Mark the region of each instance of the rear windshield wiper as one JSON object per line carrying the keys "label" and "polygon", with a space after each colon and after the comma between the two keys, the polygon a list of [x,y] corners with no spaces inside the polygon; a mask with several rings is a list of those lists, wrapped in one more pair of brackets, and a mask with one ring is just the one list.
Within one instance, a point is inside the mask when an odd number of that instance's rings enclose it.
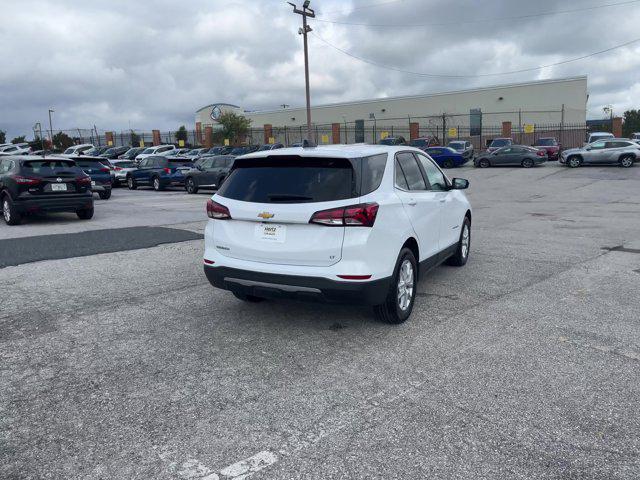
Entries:
{"label": "rear windshield wiper", "polygon": [[314,199],[307,196],[288,194],[270,194],[266,197],[271,201],[279,202],[296,201],[309,201]]}

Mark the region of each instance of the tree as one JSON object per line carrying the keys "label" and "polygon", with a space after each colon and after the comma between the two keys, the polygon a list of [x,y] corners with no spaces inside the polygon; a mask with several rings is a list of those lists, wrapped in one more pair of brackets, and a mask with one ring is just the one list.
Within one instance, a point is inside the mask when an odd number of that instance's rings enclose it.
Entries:
{"label": "tree", "polygon": [[130,138],[131,146],[136,147],[138,147],[140,143],[140,136],[135,133],[136,132],[131,131],[130,136]]}
{"label": "tree", "polygon": [[53,143],[56,149],[65,150],[74,144],[73,139],[63,132],[57,132],[53,137]]}
{"label": "tree", "polygon": [[185,146],[186,145],[188,138],[188,132],[185,126],[181,125],[175,135],[175,139],[179,144],[180,140],[184,141]]}
{"label": "tree", "polygon": [[229,139],[231,144],[237,144],[244,140],[252,121],[241,115],[238,115],[232,112],[223,112],[217,121],[223,126],[222,130],[224,137]]}
{"label": "tree", "polygon": [[26,141],[26,136],[22,135],[24,136],[19,136],[12,139],[11,142],[12,144],[25,143]]}
{"label": "tree", "polygon": [[2,130],[0,130],[0,144],[5,143],[6,143],[6,132]]}
{"label": "tree", "polygon": [[624,112],[623,117],[624,121],[623,128],[623,135],[628,138],[632,133],[636,132],[640,132],[640,110],[634,110],[629,110]]}

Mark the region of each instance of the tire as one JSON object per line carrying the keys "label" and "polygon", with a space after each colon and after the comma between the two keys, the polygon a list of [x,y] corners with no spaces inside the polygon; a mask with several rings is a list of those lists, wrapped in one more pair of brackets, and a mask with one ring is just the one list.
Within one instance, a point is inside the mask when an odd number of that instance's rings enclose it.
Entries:
{"label": "tire", "polygon": [[99,196],[99,198],[103,200],[108,200],[111,196],[112,192],[111,190],[108,190],[104,191],[98,192]]}
{"label": "tire", "polygon": [[88,220],[92,218],[94,214],[94,208],[92,207],[93,208],[84,209],[76,211],[78,218],[84,220]]}
{"label": "tire", "polygon": [[5,195],[2,199],[2,205],[3,217],[6,224],[12,226],[20,224],[21,220],[21,217],[9,195]]}
{"label": "tire", "polygon": [[129,190],[136,190],[137,188],[137,184],[135,180],[132,176],[128,176],[127,179],[127,185]]}
{"label": "tire", "polygon": [[159,191],[164,190],[164,187],[161,182],[160,178],[156,176],[157,177],[153,177],[152,182],[152,186],[155,191]]}
{"label": "tire", "polygon": [[580,157],[576,156],[569,156],[571,157],[567,158],[566,165],[571,168],[576,168],[582,165],[582,160]]}
{"label": "tire", "polygon": [[245,302],[252,303],[258,303],[264,301],[264,299],[260,297],[258,297],[251,295],[247,295],[235,292],[231,293],[238,299]]}
{"label": "tire", "polygon": [[[412,251],[407,248],[403,248],[400,253],[394,270],[393,279],[386,299],[382,304],[374,306],[374,314],[377,319],[385,323],[392,324],[400,324],[406,321],[411,314],[414,305],[417,286],[418,272],[417,262]],[[409,285],[409,278],[412,283]]]}
{"label": "tire", "polygon": [[526,168],[530,168],[534,166],[534,161],[529,158],[524,158],[521,163],[522,167]]}
{"label": "tire", "polygon": [[471,223],[468,217],[465,217],[462,227],[458,245],[455,254],[445,261],[448,265],[460,267],[465,265],[467,263],[470,251],[471,241]]}
{"label": "tire", "polygon": [[196,194],[198,191],[198,187],[196,181],[192,178],[194,177],[188,177],[185,182],[185,189],[188,194]]}
{"label": "tire", "polygon": [[479,160],[478,165],[481,168],[486,168],[490,167],[490,163],[489,160],[483,158]]}
{"label": "tire", "polygon": [[121,186],[120,181],[116,179],[114,179],[113,183],[112,181],[112,186],[113,188],[117,188]]}
{"label": "tire", "polygon": [[632,155],[624,155],[619,159],[619,163],[621,167],[625,168],[629,168],[633,166],[635,161],[635,157]]}
{"label": "tire", "polygon": [[443,168],[449,169],[454,167],[455,166],[452,160],[446,160],[444,161],[443,162]]}

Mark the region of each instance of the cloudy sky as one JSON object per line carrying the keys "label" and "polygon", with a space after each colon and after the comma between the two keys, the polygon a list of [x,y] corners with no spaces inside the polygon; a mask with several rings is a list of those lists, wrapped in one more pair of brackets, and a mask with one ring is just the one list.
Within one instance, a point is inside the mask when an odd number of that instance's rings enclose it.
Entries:
{"label": "cloudy sky", "polygon": [[[280,0],[109,0],[3,0],[0,5],[0,59],[0,128],[12,136],[31,133],[31,127],[37,120],[47,125],[47,108],[54,107],[54,129],[88,128],[95,124],[99,130],[174,129],[182,123],[192,128],[194,110],[212,102],[236,103],[248,110],[277,108],[284,103],[295,106],[304,105],[304,82],[301,38],[297,33],[301,17],[292,14],[290,6]],[[577,1],[525,0],[313,0],[319,18],[312,22],[315,34],[350,54],[402,70],[434,74],[471,75],[519,70],[578,57],[640,38],[640,1],[596,9],[591,8],[624,0]],[[568,64],[527,73],[474,78],[431,78],[384,69],[355,59],[310,36],[312,103],[320,103],[461,89],[479,86],[587,74],[589,78],[589,118],[601,118],[603,105],[613,104],[616,114],[640,106],[640,42],[604,54]],[[571,9],[581,11],[543,16],[537,15]]]}

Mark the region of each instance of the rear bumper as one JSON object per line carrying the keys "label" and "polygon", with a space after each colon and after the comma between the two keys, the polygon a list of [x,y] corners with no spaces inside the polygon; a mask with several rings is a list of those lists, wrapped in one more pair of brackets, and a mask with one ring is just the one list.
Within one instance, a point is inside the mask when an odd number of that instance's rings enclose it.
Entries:
{"label": "rear bumper", "polygon": [[345,303],[361,305],[377,305],[383,303],[388,293],[391,282],[391,277],[372,281],[334,281],[326,278],[275,274],[251,271],[232,268],[211,266],[205,265],[204,270],[208,280],[215,287],[243,294],[269,298],[287,298],[308,301],[317,301],[333,303]]}
{"label": "rear bumper", "polygon": [[93,201],[90,191],[89,194],[72,196],[60,196],[40,197],[32,199],[18,199],[14,201],[14,205],[20,213],[51,212],[74,212],[83,209],[93,208]]}

